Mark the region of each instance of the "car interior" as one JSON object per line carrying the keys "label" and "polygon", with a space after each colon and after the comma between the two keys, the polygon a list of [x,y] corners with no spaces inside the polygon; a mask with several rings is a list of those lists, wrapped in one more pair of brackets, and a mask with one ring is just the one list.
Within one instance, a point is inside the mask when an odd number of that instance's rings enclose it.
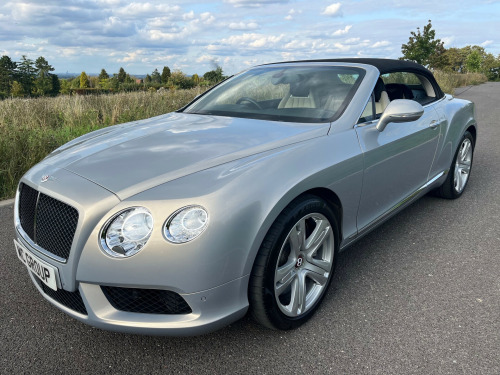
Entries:
{"label": "car interior", "polygon": [[[406,72],[397,72],[380,75],[372,94],[372,99],[367,104],[358,122],[359,123],[370,121],[380,118],[381,115],[390,102],[397,99],[403,99],[414,100],[423,105],[429,104],[436,100],[436,96],[433,86],[426,77],[417,74]],[[374,101],[375,107],[375,114],[373,114],[373,105],[372,101]]]}

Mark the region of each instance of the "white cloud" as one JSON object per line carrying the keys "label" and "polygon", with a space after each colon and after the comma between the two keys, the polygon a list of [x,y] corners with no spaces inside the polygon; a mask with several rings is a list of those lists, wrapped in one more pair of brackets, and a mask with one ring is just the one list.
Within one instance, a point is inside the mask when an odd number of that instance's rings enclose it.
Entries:
{"label": "white cloud", "polygon": [[293,8],[288,11],[288,15],[283,18],[288,21],[294,19],[294,15],[297,14],[301,14],[302,12],[302,10],[296,10]]}
{"label": "white cloud", "polygon": [[392,43],[384,39],[384,41],[379,41],[375,43],[370,47],[372,48],[377,48],[386,47],[390,45]]}
{"label": "white cloud", "polygon": [[[284,35],[283,34],[278,36],[253,33],[246,33],[244,34],[231,36],[220,41],[220,44],[223,45],[235,47],[243,47],[260,48],[265,46],[268,47],[274,45],[283,39]],[[218,49],[213,47],[212,47],[212,49]]]}
{"label": "white cloud", "polygon": [[454,35],[449,37],[445,37],[441,38],[441,40],[444,44],[446,46],[450,46],[450,45],[455,39]]}
{"label": "white cloud", "polygon": [[183,20],[192,20],[195,16],[195,15],[193,10],[189,11],[191,12],[185,13],[182,15]]}
{"label": "white cloud", "polygon": [[206,25],[212,24],[215,20],[215,17],[209,12],[205,12],[200,14],[200,18],[201,22],[202,22]]}
{"label": "white cloud", "polygon": [[255,22],[251,21],[253,22],[244,23],[246,22],[232,22],[228,25],[229,29],[234,30],[254,30],[259,28],[259,25]]}
{"label": "white cloud", "polygon": [[350,38],[344,41],[344,43],[349,44],[354,44],[359,42],[360,40],[360,38],[358,37],[354,38]]}
{"label": "white cloud", "polygon": [[340,52],[348,52],[350,50],[351,46],[342,44],[343,43],[334,43],[333,47]]}
{"label": "white cloud", "polygon": [[494,43],[493,40],[487,40],[483,42],[480,45],[484,47],[486,47]]}
{"label": "white cloud", "polygon": [[224,0],[225,3],[231,4],[236,7],[261,7],[265,5],[287,3],[290,1],[288,0]]}
{"label": "white cloud", "polygon": [[324,15],[332,17],[335,17],[342,16],[342,13],[340,9],[341,7],[341,3],[332,3],[332,4],[326,7],[321,14]]}
{"label": "white cloud", "polygon": [[134,18],[148,16],[152,17],[156,17],[178,11],[182,8],[176,5],[171,6],[167,4],[154,4],[147,2],[145,3],[131,3],[124,7],[116,10],[116,13],[121,15],[125,17],[130,17]]}
{"label": "white cloud", "polygon": [[347,34],[352,27],[352,25],[348,25],[343,29],[339,29],[332,33],[333,36],[341,36]]}
{"label": "white cloud", "polygon": [[216,63],[220,60],[219,59],[213,56],[209,55],[203,55],[196,59],[197,64],[198,63],[212,62]]}

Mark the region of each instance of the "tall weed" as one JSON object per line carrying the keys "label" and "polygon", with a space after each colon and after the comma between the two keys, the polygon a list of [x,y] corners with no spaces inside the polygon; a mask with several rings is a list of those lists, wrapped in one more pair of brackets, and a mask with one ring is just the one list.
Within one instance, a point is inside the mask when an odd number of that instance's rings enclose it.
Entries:
{"label": "tall weed", "polygon": [[486,75],[479,73],[455,73],[445,72],[437,70],[433,72],[436,79],[443,92],[453,94],[455,89],[460,87],[472,85],[477,85],[488,81]]}
{"label": "tall weed", "polygon": [[14,195],[18,181],[26,171],[41,160],[49,153],[61,145],[79,136],[106,126],[143,119],[174,111],[182,107],[204,90],[196,88],[188,90],[164,90],[156,92],[138,92],[96,96],[60,96],[53,98],[21,99],[7,99],[0,102],[0,199],[10,198]]}

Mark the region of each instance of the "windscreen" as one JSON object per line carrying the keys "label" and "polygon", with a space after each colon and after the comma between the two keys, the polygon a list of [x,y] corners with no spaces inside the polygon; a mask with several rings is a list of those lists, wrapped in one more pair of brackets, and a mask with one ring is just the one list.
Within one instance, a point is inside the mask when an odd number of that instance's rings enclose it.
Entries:
{"label": "windscreen", "polygon": [[352,98],[364,75],[364,70],[359,68],[331,66],[274,66],[270,65],[254,68],[233,77],[208,92],[183,110],[188,113],[201,114],[295,122],[322,122],[333,121],[340,116]]}

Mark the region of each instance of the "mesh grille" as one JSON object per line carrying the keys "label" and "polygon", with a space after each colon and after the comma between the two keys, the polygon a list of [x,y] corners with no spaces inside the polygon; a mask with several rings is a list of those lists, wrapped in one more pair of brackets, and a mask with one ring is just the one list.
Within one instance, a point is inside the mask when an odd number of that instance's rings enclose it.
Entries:
{"label": "mesh grille", "polygon": [[78,220],[78,213],[76,209],[44,194],[40,194],[37,210],[36,219],[36,241],[39,246],[60,257],[66,259],[69,255]]}
{"label": "mesh grille", "polygon": [[19,200],[19,217],[21,226],[28,236],[32,239],[34,238],[34,227],[35,213],[36,205],[38,197],[38,192],[34,189],[25,184],[21,184]]}
{"label": "mesh grille", "polygon": [[192,310],[184,299],[178,294],[171,291],[152,289],[142,289],[101,286],[102,290],[112,306],[118,310],[137,313],[160,314],[190,314]]}
{"label": "mesh grille", "polygon": [[79,216],[76,209],[64,203],[39,192],[25,184],[22,183],[20,188],[19,207],[19,218],[22,228],[34,243],[53,254],[66,260],[69,255]]}
{"label": "mesh grille", "polygon": [[75,292],[71,292],[61,289],[55,291],[47,286],[40,280],[35,276],[36,281],[46,295],[50,298],[69,308],[70,309],[85,315],[87,315],[87,311],[82,299],[80,292],[77,289]]}

